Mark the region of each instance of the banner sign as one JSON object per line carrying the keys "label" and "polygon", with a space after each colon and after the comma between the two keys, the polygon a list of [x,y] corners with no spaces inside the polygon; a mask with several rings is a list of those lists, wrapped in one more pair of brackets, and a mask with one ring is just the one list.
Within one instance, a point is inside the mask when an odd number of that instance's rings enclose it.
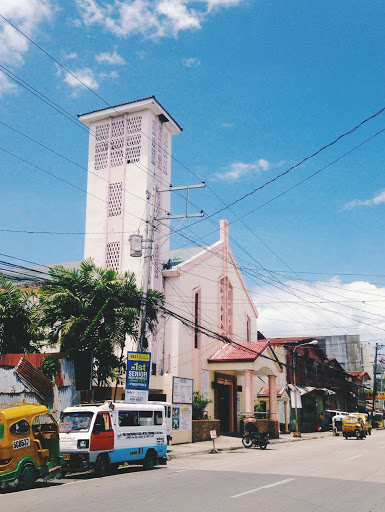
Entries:
{"label": "banner sign", "polygon": [[140,403],[147,402],[148,400],[149,381],[151,368],[151,353],[147,352],[127,352],[127,365],[125,403]]}

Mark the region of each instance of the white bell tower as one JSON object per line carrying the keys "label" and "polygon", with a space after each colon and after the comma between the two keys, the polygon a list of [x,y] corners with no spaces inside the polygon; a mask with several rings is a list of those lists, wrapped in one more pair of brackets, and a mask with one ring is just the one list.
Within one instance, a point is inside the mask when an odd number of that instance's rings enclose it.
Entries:
{"label": "white bell tower", "polygon": [[[98,266],[112,268],[121,273],[125,271],[135,272],[138,287],[142,284],[143,258],[130,258],[129,238],[131,234],[139,233],[146,237],[146,221],[149,205],[147,194],[155,184],[159,189],[167,187],[171,184],[171,140],[173,135],[181,133],[182,129],[153,96],[148,98],[80,115],[79,120],[89,128],[89,145],[85,245],[84,258],[92,257]],[[169,221],[163,221],[157,225],[154,237],[151,287],[162,292],[162,265],[167,259],[169,248]],[[170,192],[158,194],[155,217],[162,216],[170,211]]]}

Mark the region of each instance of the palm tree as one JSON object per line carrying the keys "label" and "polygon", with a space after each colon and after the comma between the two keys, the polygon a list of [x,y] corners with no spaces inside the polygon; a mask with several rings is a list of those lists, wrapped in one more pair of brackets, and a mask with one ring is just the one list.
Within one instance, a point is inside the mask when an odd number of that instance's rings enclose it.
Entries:
{"label": "palm tree", "polygon": [[[94,376],[97,386],[108,385],[109,379],[116,379],[119,372],[125,370],[124,349],[127,336],[137,340],[141,295],[141,290],[137,288],[134,274],[127,272],[121,275],[112,269],[97,268],[90,258],[82,262],[79,269],[71,269],[56,265],[49,272],[52,279],[41,288],[41,326],[47,330],[48,344],[53,345],[60,343],[62,349],[71,358],[76,360],[80,353],[92,353],[94,364]],[[163,294],[151,290],[148,297],[148,326],[151,331],[156,325],[158,309],[163,303]]]}
{"label": "palm tree", "polygon": [[35,293],[31,291],[25,291],[19,288],[11,281],[3,277],[0,277],[0,354],[15,353],[36,352],[39,348],[39,342],[38,329],[34,319],[34,314],[37,307],[37,298]]}

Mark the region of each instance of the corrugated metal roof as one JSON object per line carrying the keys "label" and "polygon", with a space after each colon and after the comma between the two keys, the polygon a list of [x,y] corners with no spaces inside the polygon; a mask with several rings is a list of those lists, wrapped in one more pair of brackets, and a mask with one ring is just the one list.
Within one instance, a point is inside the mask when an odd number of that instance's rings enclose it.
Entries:
{"label": "corrugated metal roof", "polygon": [[269,345],[268,340],[264,340],[254,343],[246,343],[238,344],[230,343],[223,346],[208,359],[208,363],[221,362],[239,362],[243,361],[246,362],[255,361],[259,356]]}
{"label": "corrugated metal roof", "polygon": [[53,386],[52,382],[40,371],[32,364],[23,357],[16,368],[16,371],[19,377],[30,386],[31,389],[44,399],[48,397],[52,394]]}
{"label": "corrugated metal roof", "polygon": [[57,352],[55,353],[41,353],[19,354],[4,354],[0,355],[0,366],[13,368],[17,366],[21,358],[23,358],[40,370],[44,360],[47,356],[51,356],[57,359],[58,363],[54,377],[55,383],[58,387],[75,385],[75,374],[73,361],[71,361],[65,358],[65,354],[61,352]]}
{"label": "corrugated metal roof", "polygon": [[[0,394],[7,394],[28,393],[33,392],[27,384],[20,380],[14,368],[6,369],[0,368]],[[5,403],[2,396],[1,401]]]}
{"label": "corrugated metal roof", "polygon": [[[269,395],[269,389],[268,387],[264,387],[259,391],[258,396],[264,396],[268,397]],[[276,396],[281,396],[284,391],[285,391],[285,387],[279,387],[281,388],[277,388],[276,394],[278,395]]]}

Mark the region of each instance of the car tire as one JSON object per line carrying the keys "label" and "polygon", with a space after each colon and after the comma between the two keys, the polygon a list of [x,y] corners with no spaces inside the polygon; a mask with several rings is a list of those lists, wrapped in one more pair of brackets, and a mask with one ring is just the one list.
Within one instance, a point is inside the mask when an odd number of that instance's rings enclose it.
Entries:
{"label": "car tire", "polygon": [[18,488],[21,490],[26,490],[32,488],[36,481],[38,477],[38,473],[35,465],[31,462],[26,462],[22,467],[19,474],[18,482]]}
{"label": "car tire", "polygon": [[157,455],[155,451],[151,449],[147,451],[143,464],[143,468],[147,470],[152,469],[156,466],[157,460]]}
{"label": "car tire", "polygon": [[109,475],[111,472],[111,467],[110,460],[108,456],[109,455],[102,454],[104,455],[99,455],[96,461],[95,466],[95,472],[98,477],[103,477]]}

